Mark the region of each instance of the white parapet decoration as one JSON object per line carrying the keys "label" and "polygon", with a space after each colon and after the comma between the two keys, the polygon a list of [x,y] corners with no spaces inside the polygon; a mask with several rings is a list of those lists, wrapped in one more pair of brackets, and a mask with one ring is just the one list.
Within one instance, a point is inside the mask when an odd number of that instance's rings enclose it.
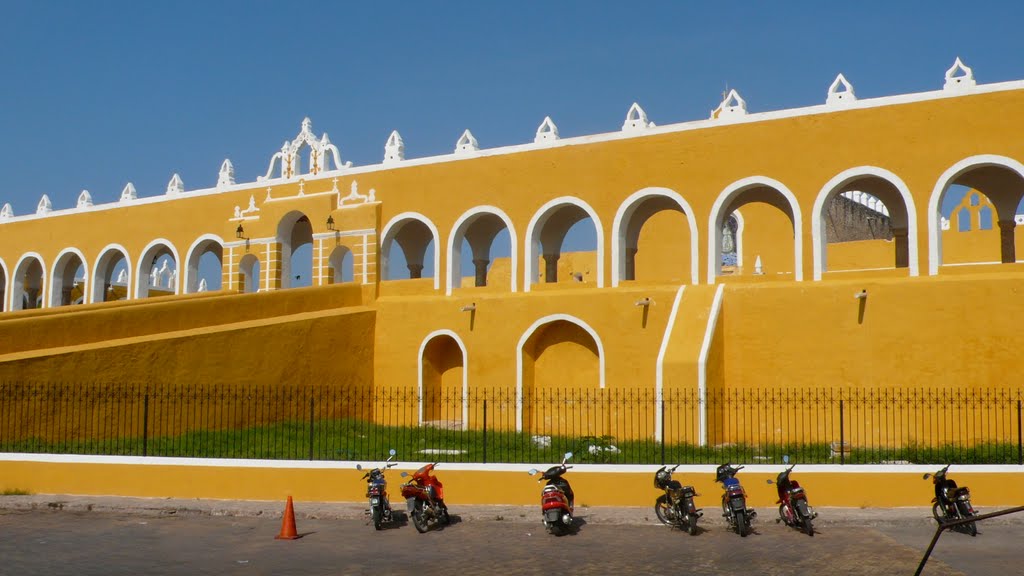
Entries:
{"label": "white parapet decoration", "polygon": [[129,182],[122,191],[120,198],[120,202],[128,202],[136,200],[138,197],[136,190],[133,184]]}
{"label": "white parapet decoration", "polygon": [[861,205],[886,217],[890,216],[888,209],[882,201],[873,195],[859,191],[846,191],[841,193],[841,196],[853,202]]}
{"label": "white parapet decoration", "polygon": [[116,279],[116,284],[127,285],[128,281],[128,273],[126,269],[121,269]]}
{"label": "white parapet decoration", "polygon": [[457,142],[454,152],[456,154],[462,154],[471,153],[479,150],[479,145],[477,139],[472,134],[469,129],[466,129]]}
{"label": "white parapet decoration", "polygon": [[945,79],[944,90],[951,91],[964,90],[975,86],[976,82],[974,78],[972,69],[964,64],[958,56],[952,66],[945,72]]}
{"label": "white parapet decoration", "polygon": [[551,142],[559,139],[559,135],[557,127],[549,116],[546,116],[537,129],[534,142],[539,143]]}
{"label": "white parapet decoration", "polygon": [[5,203],[1,209],[0,207],[0,219],[6,219],[13,218],[14,214],[12,206],[10,203]]}
{"label": "white parapet decoration", "polygon": [[204,278],[200,280],[198,287],[197,292],[206,292],[208,289],[207,282],[205,278]]}
{"label": "white parapet decoration", "polygon": [[178,173],[174,173],[172,177],[167,186],[166,193],[168,195],[174,195],[181,194],[185,192],[184,184]]}
{"label": "white parapet decoration", "polygon": [[222,163],[219,171],[217,183],[217,188],[221,188],[235,184],[234,170],[233,165],[230,159],[225,159]]}
{"label": "white parapet decoration", "polygon": [[397,130],[393,130],[388,139],[385,145],[385,154],[382,163],[387,164],[400,162],[405,159],[405,148],[403,139]]}
{"label": "white parapet decoration", "polygon": [[333,161],[335,171],[351,167],[351,162],[342,163],[340,152],[337,147],[332,144],[326,133],[318,140],[312,130],[312,121],[307,117],[302,120],[299,134],[290,142],[285,141],[280,151],[273,155],[265,176],[258,178],[257,181],[272,179],[276,165],[280,167],[277,178],[287,179],[301,175],[301,150],[307,146],[310,150],[308,160],[308,174],[313,175],[330,170],[329,165]]}
{"label": "white parapet decoration", "polygon": [[93,206],[93,201],[91,195],[88,190],[82,190],[79,196],[78,196],[76,208],[80,209],[87,208]]}
{"label": "white parapet decoration", "polygon": [[649,121],[647,114],[639,104],[634,102],[629,109],[622,127],[622,131],[638,131],[656,126],[653,122]]}
{"label": "white parapet decoration", "polygon": [[828,89],[826,104],[832,106],[845,105],[857,100],[852,84],[840,72]]}
{"label": "white parapet decoration", "polygon": [[711,114],[711,119],[725,119],[735,117],[743,116],[747,114],[746,102],[735,89],[731,89],[727,94],[718,107]]}
{"label": "white parapet decoration", "polygon": [[44,194],[37,205],[36,215],[44,215],[52,211],[52,204],[48,196],[49,195]]}

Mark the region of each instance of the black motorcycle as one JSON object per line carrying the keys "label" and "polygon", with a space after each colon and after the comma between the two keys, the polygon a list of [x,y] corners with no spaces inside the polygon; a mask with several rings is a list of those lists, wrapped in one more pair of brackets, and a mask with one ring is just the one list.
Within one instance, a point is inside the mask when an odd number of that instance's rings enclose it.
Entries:
{"label": "black motorcycle", "polygon": [[672,479],[672,475],[679,465],[670,468],[663,466],[655,473],[654,486],[666,493],[656,498],[655,511],[658,518],[664,525],[675,526],[688,531],[689,535],[695,535],[697,531],[697,522],[703,513],[695,507],[694,498],[697,494],[692,486],[683,486],[679,481]]}
{"label": "black motorcycle", "polygon": [[[371,517],[375,530],[381,530],[384,522],[393,522],[392,509],[390,505],[387,490],[387,484],[384,473],[388,468],[396,466],[396,462],[390,462],[397,452],[391,449],[387,460],[383,463],[382,467],[369,470],[362,478],[367,481],[367,496],[369,500],[369,507],[366,512]],[[357,470],[364,470],[360,463],[356,465]]]}
{"label": "black motorcycle", "polygon": [[[940,524],[944,521],[948,521],[971,518],[978,514],[971,504],[970,499],[970,491],[966,486],[958,487],[955,481],[947,478],[947,474],[950,464],[946,466],[933,474],[925,473],[923,479],[933,478],[933,482],[935,493],[933,500],[933,515]],[[972,521],[961,525],[957,528],[962,530],[973,536],[977,536],[977,528],[976,523]]]}
{"label": "black motorcycle", "polygon": [[756,511],[747,507],[745,491],[735,477],[736,473],[744,467],[733,467],[728,463],[717,467],[715,481],[723,484],[722,506],[723,514],[730,526],[742,537],[746,537],[751,529],[751,523],[756,517]]}

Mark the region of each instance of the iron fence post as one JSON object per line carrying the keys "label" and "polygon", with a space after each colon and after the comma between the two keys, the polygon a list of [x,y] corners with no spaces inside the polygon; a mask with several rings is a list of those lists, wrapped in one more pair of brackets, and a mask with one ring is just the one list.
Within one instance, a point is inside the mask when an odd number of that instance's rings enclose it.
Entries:
{"label": "iron fence post", "polygon": [[309,400],[309,460],[314,460],[314,398],[311,396]]}
{"label": "iron fence post", "polygon": [[1017,425],[1018,447],[1018,465],[1024,465],[1024,445],[1022,445],[1022,424],[1021,420],[1022,412],[1022,401],[1018,398],[1017,405]]}
{"label": "iron fence post", "polygon": [[840,461],[841,465],[845,465],[845,449],[846,447],[845,442],[844,419],[844,401],[840,398],[839,405],[840,429],[840,444],[839,448],[840,454]]}
{"label": "iron fence post", "polygon": [[147,392],[144,397],[143,431],[143,440],[142,455],[147,457],[148,445],[148,417],[149,395]]}
{"label": "iron fence post", "polygon": [[485,464],[487,463],[487,401],[485,398],[483,401],[483,454],[482,459]]}

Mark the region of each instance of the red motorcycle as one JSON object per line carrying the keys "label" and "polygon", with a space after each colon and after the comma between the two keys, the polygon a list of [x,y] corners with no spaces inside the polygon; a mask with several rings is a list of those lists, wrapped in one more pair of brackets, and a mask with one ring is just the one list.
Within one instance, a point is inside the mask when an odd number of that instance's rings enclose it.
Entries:
{"label": "red motorcycle", "polygon": [[[795,465],[795,463],[779,473],[775,482],[779,498],[776,503],[779,504],[779,518],[776,522],[783,521],[787,526],[800,528],[810,536],[814,536],[813,519],[818,516],[809,505],[805,491],[796,480],[790,480],[790,474]],[[773,480],[767,480],[767,483],[772,484]]]}
{"label": "red motorcycle", "polygon": [[[570,485],[562,476],[572,466],[565,466],[566,461],[573,456],[572,452],[567,452],[564,456],[561,464],[552,467],[543,473],[538,482],[546,480],[547,482],[542,492],[541,502],[542,506],[543,522],[549,532],[560,536],[570,531],[573,525],[574,495]],[[538,470],[532,468],[529,472],[530,476],[538,474]]]}
{"label": "red motorcycle", "polygon": [[[432,525],[446,525],[450,523],[448,511],[443,499],[443,485],[437,477],[430,475],[438,463],[432,463],[421,467],[411,475],[411,480],[401,485],[401,494],[406,500],[409,513],[418,532],[423,533],[430,529]],[[406,472],[401,472],[403,478],[410,475]]]}

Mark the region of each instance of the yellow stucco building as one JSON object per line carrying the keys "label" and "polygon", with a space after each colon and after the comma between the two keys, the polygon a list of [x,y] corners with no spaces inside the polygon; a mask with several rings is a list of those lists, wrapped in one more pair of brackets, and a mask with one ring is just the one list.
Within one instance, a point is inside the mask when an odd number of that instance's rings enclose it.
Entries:
{"label": "yellow stucco building", "polygon": [[[405,421],[450,420],[470,428],[480,416],[464,399],[475,389],[513,389],[517,398],[544,390],[642,388],[658,398],[669,390],[690,390],[702,398],[713,391],[815,387],[987,389],[1005,385],[1023,369],[1024,268],[1018,265],[1016,216],[1024,191],[1024,81],[980,85],[959,59],[931,92],[859,100],[840,74],[820,105],[752,114],[734,90],[706,120],[656,126],[635,103],[618,132],[562,139],[550,118],[541,123],[533,143],[483,150],[467,129],[450,155],[407,160],[400,135],[391,133],[380,165],[352,166],[306,119],[297,136],[272,155],[267,173],[253,182],[236,182],[230,161],[223,162],[216,187],[189,191],[175,174],[164,195],[140,197],[130,183],[116,202],[95,204],[85,191],[73,208],[55,208],[45,196],[34,214],[14,215],[8,204],[0,213],[0,381],[95,383],[132,380],[156,386],[180,382],[389,387],[463,398],[461,413],[443,413],[427,399]],[[698,443],[736,428],[704,413],[672,434]],[[836,242],[843,210],[858,217],[855,228],[879,221],[886,237]],[[650,419],[629,425],[636,436],[660,436],[664,422],[652,403]],[[525,430],[543,417],[519,406],[514,423]],[[967,192],[946,219],[941,209],[950,190]],[[581,250],[564,242],[571,229],[591,242]],[[293,289],[299,267],[311,273],[310,288]],[[203,260],[216,262],[214,277],[203,277]]]}

